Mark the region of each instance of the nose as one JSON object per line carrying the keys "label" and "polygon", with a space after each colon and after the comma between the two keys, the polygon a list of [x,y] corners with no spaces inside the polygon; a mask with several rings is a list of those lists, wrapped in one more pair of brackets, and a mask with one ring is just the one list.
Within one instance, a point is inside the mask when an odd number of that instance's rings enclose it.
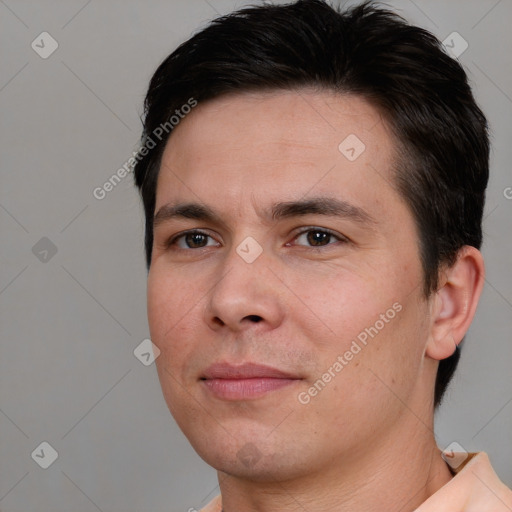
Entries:
{"label": "nose", "polygon": [[257,323],[261,329],[272,329],[278,327],[283,320],[284,312],[280,282],[276,279],[274,274],[268,266],[272,263],[262,254],[255,262],[247,263],[234,250],[223,263],[222,276],[212,288],[207,304],[206,319],[209,326],[214,330],[226,329],[234,332],[252,328]]}

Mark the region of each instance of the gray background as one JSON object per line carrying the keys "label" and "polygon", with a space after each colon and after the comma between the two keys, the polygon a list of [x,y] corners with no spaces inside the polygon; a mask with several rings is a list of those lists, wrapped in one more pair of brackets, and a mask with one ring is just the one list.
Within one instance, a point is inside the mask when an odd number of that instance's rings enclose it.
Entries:
{"label": "gray background", "polygon": [[[0,510],[5,511],[184,511],[202,506],[218,492],[215,472],[198,458],[174,423],[163,400],[154,365],[144,367],[132,352],[147,335],[142,211],[130,175],[101,201],[91,193],[121,167],[137,147],[143,98],[151,74],[166,55],[210,19],[245,4],[234,0],[100,1],[0,0],[1,73],[0,78],[1,166],[0,215],[1,233],[0,318],[2,351],[0,362]],[[510,135],[512,120],[512,40],[510,34],[512,4],[509,0],[441,1],[400,0],[388,2],[408,19],[434,32],[441,40],[457,30],[470,45],[459,58],[468,71],[478,100],[491,121],[493,142],[492,169],[485,219],[487,278],[482,300],[463,351],[459,370],[437,419],[437,437],[441,448],[455,440],[468,450],[487,450],[499,475],[508,485],[512,485],[512,380],[510,376],[512,311],[511,236],[512,188]],[[30,456],[43,440],[52,444],[59,456],[48,469],[41,469]],[[51,56],[43,60],[30,46],[42,31],[48,31],[60,46]],[[52,256],[50,244],[41,237],[48,237],[58,251]]]}

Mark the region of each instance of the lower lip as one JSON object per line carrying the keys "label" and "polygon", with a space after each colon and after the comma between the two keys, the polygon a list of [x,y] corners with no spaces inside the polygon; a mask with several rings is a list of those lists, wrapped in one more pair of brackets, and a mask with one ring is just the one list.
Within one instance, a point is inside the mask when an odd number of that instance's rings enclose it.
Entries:
{"label": "lower lip", "polygon": [[219,398],[227,400],[243,400],[254,399],[265,395],[270,392],[278,390],[290,385],[298,381],[298,379],[272,378],[259,377],[257,378],[233,379],[208,379],[203,381],[207,389]]}

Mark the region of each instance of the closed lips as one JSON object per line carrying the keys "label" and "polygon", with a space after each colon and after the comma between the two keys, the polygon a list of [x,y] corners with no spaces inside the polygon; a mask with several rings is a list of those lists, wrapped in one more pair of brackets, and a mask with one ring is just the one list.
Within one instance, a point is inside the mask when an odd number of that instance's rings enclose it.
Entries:
{"label": "closed lips", "polygon": [[269,366],[253,363],[246,363],[238,366],[227,363],[215,363],[208,368],[201,377],[203,380],[214,379],[239,379],[262,378],[300,379],[301,377],[280,370]]}
{"label": "closed lips", "polygon": [[201,378],[204,383],[206,389],[218,399],[229,401],[241,401],[254,399],[262,397],[271,392],[279,390],[303,379],[300,377],[269,366],[252,363],[247,363],[237,366],[226,363],[215,363],[206,370]]}

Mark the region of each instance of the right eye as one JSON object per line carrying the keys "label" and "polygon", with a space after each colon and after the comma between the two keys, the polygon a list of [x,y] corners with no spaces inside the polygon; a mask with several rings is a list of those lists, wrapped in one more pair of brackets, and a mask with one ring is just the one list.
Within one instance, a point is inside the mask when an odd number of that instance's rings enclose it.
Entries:
{"label": "right eye", "polygon": [[174,236],[168,241],[167,246],[171,249],[174,245],[179,249],[183,250],[198,249],[210,246],[218,246],[219,244],[209,234],[196,230],[188,231]]}

